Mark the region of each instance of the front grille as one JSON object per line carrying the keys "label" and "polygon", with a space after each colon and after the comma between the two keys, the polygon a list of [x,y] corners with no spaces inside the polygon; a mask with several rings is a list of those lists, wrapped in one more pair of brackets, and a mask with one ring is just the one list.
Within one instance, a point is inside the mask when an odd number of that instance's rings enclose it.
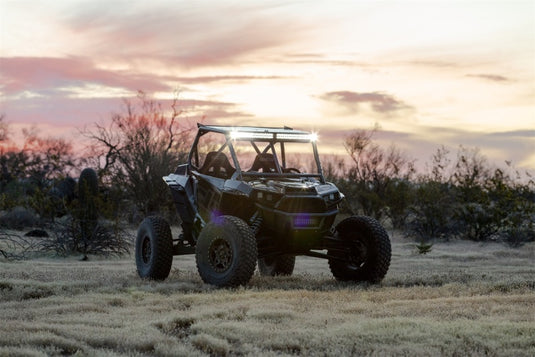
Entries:
{"label": "front grille", "polygon": [[324,200],[318,197],[293,197],[289,196],[291,197],[286,197],[281,200],[276,208],[279,210],[284,211],[290,213],[321,213],[326,212],[327,208]]}

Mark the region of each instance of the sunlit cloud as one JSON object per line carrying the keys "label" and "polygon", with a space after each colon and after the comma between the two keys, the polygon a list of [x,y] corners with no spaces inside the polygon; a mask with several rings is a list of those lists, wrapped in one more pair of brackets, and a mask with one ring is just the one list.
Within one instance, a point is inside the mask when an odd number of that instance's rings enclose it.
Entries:
{"label": "sunlit cloud", "polygon": [[[133,58],[146,58],[175,66],[192,67],[222,65],[229,66],[251,54],[282,46],[300,39],[310,26],[302,23],[275,7],[267,5],[244,5],[237,7],[224,2],[219,3],[209,2],[209,10],[200,2],[183,3],[179,6],[171,6],[167,3],[155,3],[148,4],[137,3],[137,6],[124,8],[121,12],[103,8],[100,4],[86,4],[71,14],[63,24],[68,30],[85,35],[93,52],[105,58],[119,58],[126,60]],[[132,46],[123,46],[119,44],[136,44]]]}
{"label": "sunlit cloud", "polygon": [[[135,91],[141,89],[149,91],[164,90],[170,90],[169,86],[162,83],[155,78],[147,74],[112,71],[99,69],[92,60],[76,57],[58,58],[7,57],[9,58],[0,58],[0,77],[3,81],[2,90],[9,95],[24,91],[30,91],[37,92],[55,88],[82,87],[86,86],[90,83],[98,88],[108,87],[129,89]],[[99,97],[99,92],[95,90],[94,95]]]}
{"label": "sunlit cloud", "polygon": [[511,79],[507,77],[501,75],[489,74],[468,74],[467,77],[472,77],[494,82],[507,82],[511,81]]}
{"label": "sunlit cloud", "polygon": [[363,106],[370,106],[373,111],[379,113],[391,113],[406,109],[410,109],[411,107],[402,101],[389,94],[380,92],[363,92],[341,91],[335,91],[333,92],[328,92],[321,95],[320,98],[324,100],[333,102],[347,108],[352,112],[357,113],[361,110]]}

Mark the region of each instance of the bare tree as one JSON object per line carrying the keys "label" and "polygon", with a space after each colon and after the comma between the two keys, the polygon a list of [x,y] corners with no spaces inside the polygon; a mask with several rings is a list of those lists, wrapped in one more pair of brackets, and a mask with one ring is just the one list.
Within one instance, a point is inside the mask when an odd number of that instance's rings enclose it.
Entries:
{"label": "bare tree", "polygon": [[147,97],[144,92],[139,92],[136,103],[129,100],[124,100],[124,111],[113,115],[108,125],[98,124],[92,129],[82,132],[91,142],[89,148],[93,156],[100,160],[97,164],[100,178],[106,182],[125,192],[143,214],[159,211],[169,200],[168,190],[161,177],[173,171],[179,162],[185,159],[190,127],[178,120],[182,112],[179,108],[177,96],[173,101],[169,111],[164,110],[161,104]]}
{"label": "bare tree", "polygon": [[6,122],[4,121],[5,117],[5,114],[0,114],[0,142],[5,142],[8,136],[8,128]]}
{"label": "bare tree", "polygon": [[350,199],[358,203],[358,208],[365,214],[380,219],[387,215],[395,226],[402,225],[405,216],[409,198],[410,179],[414,172],[413,161],[409,160],[395,145],[390,145],[386,150],[371,140],[379,128],[375,127],[372,131],[356,130],[346,137],[344,145],[351,159],[352,164],[346,172],[342,183]]}

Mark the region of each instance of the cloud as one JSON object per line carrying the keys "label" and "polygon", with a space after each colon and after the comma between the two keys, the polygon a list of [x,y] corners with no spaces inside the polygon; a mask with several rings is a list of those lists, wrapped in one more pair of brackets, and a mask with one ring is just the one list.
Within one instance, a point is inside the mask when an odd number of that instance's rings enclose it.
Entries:
{"label": "cloud", "polygon": [[531,129],[527,129],[523,130],[519,130],[502,132],[495,132],[490,134],[490,136],[505,138],[535,138],[535,130]]}
{"label": "cloud", "polygon": [[512,80],[509,78],[504,76],[491,74],[468,74],[465,76],[470,77],[472,77],[482,79],[489,81],[498,82],[509,82]]}
{"label": "cloud", "polygon": [[153,91],[169,91],[173,89],[161,82],[160,78],[147,74],[124,71],[111,71],[97,68],[93,62],[87,59],[79,57],[57,58],[29,57],[5,57],[0,59],[0,77],[3,81],[2,91],[8,94],[14,94],[25,91],[37,92],[64,88],[83,86],[88,83],[94,83],[110,87],[119,87],[134,91],[138,90]]}
{"label": "cloud", "polygon": [[176,81],[180,83],[187,84],[198,84],[202,83],[225,82],[236,82],[240,83],[255,80],[270,80],[287,79],[292,77],[284,76],[260,76],[238,75],[228,75],[224,76],[207,76],[185,77],[165,77],[165,78]]}
{"label": "cloud", "polygon": [[[480,148],[483,155],[487,156],[492,158],[495,164],[502,166],[503,162],[508,161],[513,159],[525,168],[531,170],[535,170],[535,162],[529,160],[533,155],[533,147],[535,147],[535,130],[531,129],[523,129],[505,132],[494,132],[490,133],[469,131],[457,128],[435,127],[426,127],[422,129],[411,138],[411,146],[420,141],[426,141],[431,144],[436,142],[436,148],[440,145],[446,145],[455,152],[460,145],[470,148]],[[416,153],[416,147],[412,150]]]}
{"label": "cloud", "polygon": [[412,60],[404,62],[405,63],[411,65],[425,67],[432,67],[445,69],[448,68],[457,68],[461,66],[461,65],[462,64],[451,61],[444,60],[428,59],[420,59],[416,60]]}
{"label": "cloud", "polygon": [[[374,134],[373,141],[385,149],[392,144],[399,148],[411,159],[416,159],[416,165],[419,170],[424,170],[433,153],[443,145],[450,151],[450,158],[454,159],[458,150],[461,145],[467,148],[479,148],[484,156],[489,157],[489,163],[498,167],[504,166],[505,161],[515,159],[515,164],[534,173],[535,167],[533,152],[535,145],[535,130],[531,129],[489,133],[468,131],[459,128],[433,127],[428,126],[412,131],[384,130],[380,129]],[[327,124],[323,127],[319,127],[320,151],[323,155],[334,152],[344,155],[343,141],[353,129],[371,129],[369,128],[348,127],[347,130],[333,129]]]}
{"label": "cloud", "polygon": [[385,114],[396,112],[405,109],[411,108],[410,106],[393,96],[382,92],[363,92],[341,91],[334,91],[332,92],[327,92],[320,96],[321,99],[338,104],[356,113],[360,111],[363,105],[369,105],[374,112]]}
{"label": "cloud", "polygon": [[[75,87],[85,87],[93,84],[115,88],[122,88],[130,92],[141,90],[148,92],[162,91],[172,92],[175,86],[185,84],[201,84],[219,82],[234,82],[241,83],[256,80],[274,80],[291,78],[286,76],[227,75],[219,76],[195,76],[189,77],[166,75],[155,75],[148,72],[137,72],[126,70],[107,70],[98,68],[96,64],[90,60],[79,57],[57,58],[29,57],[5,57],[0,59],[0,76],[1,80],[0,88],[7,95],[13,95],[26,91],[46,96],[54,94],[66,94]],[[95,96],[99,95],[98,91],[95,91]]]}
{"label": "cloud", "polygon": [[120,11],[97,4],[87,4],[76,9],[63,23],[67,30],[80,35],[87,44],[87,49],[92,53],[105,58],[121,59],[128,61],[133,58],[156,61],[175,66],[195,67],[221,65],[230,65],[243,60],[247,56],[263,50],[279,47],[299,40],[311,25],[304,25],[284,11],[279,11],[278,6],[268,5],[233,5],[214,2],[210,4],[210,9],[195,2],[184,2],[172,5],[168,3],[137,4],[137,6],[126,7]]}
{"label": "cloud", "polygon": [[[34,98],[25,98],[2,101],[2,112],[6,114],[6,120],[19,123],[39,125],[43,123],[51,123],[58,126],[64,126],[81,127],[110,118],[113,113],[121,113],[124,107],[124,98],[76,98],[55,96],[47,98],[42,97]],[[209,120],[215,117],[247,117],[251,115],[240,111],[235,103],[217,101],[186,99],[178,99],[178,106],[185,111],[183,117],[198,120],[203,117]],[[172,100],[157,100],[161,104],[163,111],[171,108]],[[134,98],[126,98],[136,105],[138,104]]]}

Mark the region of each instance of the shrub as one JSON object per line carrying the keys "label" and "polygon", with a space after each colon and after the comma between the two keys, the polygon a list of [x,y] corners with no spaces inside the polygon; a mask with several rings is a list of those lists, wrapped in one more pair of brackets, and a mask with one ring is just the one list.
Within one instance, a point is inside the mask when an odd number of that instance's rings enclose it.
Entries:
{"label": "shrub", "polygon": [[[125,230],[121,228],[118,222],[98,221],[90,232],[83,231],[82,222],[71,216],[59,221],[49,228],[53,232],[49,238],[44,238],[41,247],[41,251],[49,251],[61,256],[65,256],[71,254],[76,253],[100,255],[119,255],[130,252],[131,240]],[[89,234],[89,236],[84,236],[84,234]],[[83,246],[79,242],[84,242]]]}
{"label": "shrub", "polygon": [[24,207],[18,206],[6,213],[0,217],[0,226],[9,229],[15,229],[20,230],[26,227],[30,227],[34,226],[38,223],[38,219],[36,215],[30,210]]}
{"label": "shrub", "polygon": [[409,208],[409,214],[406,222],[404,231],[407,236],[411,236],[422,242],[429,241],[435,239],[449,239],[456,235],[457,231],[456,223],[453,218],[455,203],[451,185],[440,182],[422,180],[414,191],[414,196],[413,203]]}

